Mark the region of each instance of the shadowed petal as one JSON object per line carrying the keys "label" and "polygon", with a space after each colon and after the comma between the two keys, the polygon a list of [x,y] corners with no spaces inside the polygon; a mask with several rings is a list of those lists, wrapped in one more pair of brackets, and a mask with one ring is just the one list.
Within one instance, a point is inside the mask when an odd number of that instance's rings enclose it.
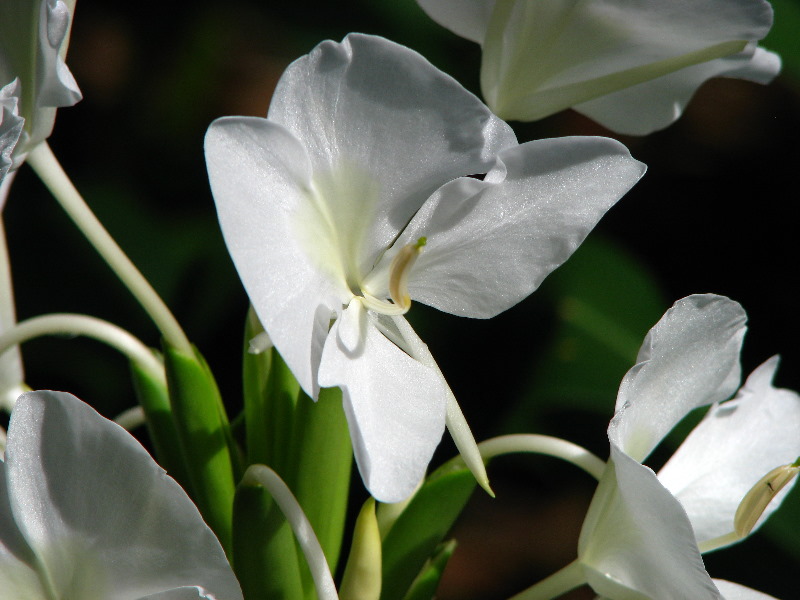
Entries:
{"label": "shadowed petal", "polygon": [[705,570],[688,517],[678,501],[662,486],[652,471],[628,456],[612,443],[610,459],[605,473],[598,486],[584,522],[579,541],[579,558],[585,567],[588,583],[599,594],[615,600],[674,599],[710,600],[721,598]]}
{"label": "shadowed petal", "polygon": [[183,586],[201,586],[213,592],[219,600],[241,600],[241,591],[218,541],[202,520],[197,509],[178,484],[164,473],[135,439],[117,425],[99,416],[92,408],[68,394],[56,392],[32,392],[23,395],[16,404],[9,429],[6,465],[10,502],[15,521],[59,597],[112,600],[141,597]]}

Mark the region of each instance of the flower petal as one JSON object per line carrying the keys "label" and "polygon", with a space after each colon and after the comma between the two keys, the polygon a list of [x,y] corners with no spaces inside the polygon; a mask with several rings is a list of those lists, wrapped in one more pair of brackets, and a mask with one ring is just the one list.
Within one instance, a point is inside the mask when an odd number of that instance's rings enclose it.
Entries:
{"label": "flower petal", "polygon": [[610,460],[590,506],[580,535],[578,555],[585,568],[589,585],[599,594],[615,600],[640,600],[644,598],[663,598],[720,599],[719,594],[705,570],[688,517],[677,500],[661,485],[653,472],[630,457],[612,443]]}
{"label": "flower petal", "polygon": [[6,597],[23,599],[30,598],[43,598],[47,596],[34,567],[35,556],[20,532],[14,520],[8,493],[6,479],[6,467],[4,462],[0,459],[0,589]]}
{"label": "flower petal", "polygon": [[370,224],[359,263],[362,275],[366,273],[431,193],[445,182],[459,176],[486,172],[499,150],[517,144],[511,128],[493,115],[481,101],[414,51],[379,37],[351,33],[341,43],[323,42],[309,54],[290,65],[278,84],[269,109],[269,119],[284,126],[298,138],[308,151],[315,176],[339,178],[338,171],[358,172],[369,178],[374,195],[343,198],[340,202],[350,202]]}
{"label": "flower petal", "polygon": [[228,117],[213,121],[206,135],[205,150],[210,182],[224,238],[251,302],[264,328],[307,394],[316,398],[318,390],[316,373],[331,317],[351,295],[338,273],[328,270],[309,246],[313,233],[303,228],[310,199],[310,166],[307,153],[298,140],[281,126],[263,119],[244,117]]}
{"label": "flower petal", "polygon": [[774,597],[759,591],[734,583],[725,580],[713,579],[713,581],[723,596],[724,600],[778,600]]}
{"label": "flower petal", "polygon": [[441,440],[445,425],[446,385],[439,373],[408,356],[380,332],[359,300],[355,299],[332,327],[323,351],[319,374],[320,386],[342,388],[345,409],[357,464],[366,486],[374,497],[383,502],[395,502],[403,500],[412,493],[424,475],[434,450]]}
{"label": "flower petal", "polygon": [[484,97],[497,114],[508,119],[534,120],[617,90],[662,76],[679,69],[739,52],[747,42],[764,38],[772,23],[772,10],[767,2],[759,0],[706,0],[690,2],[665,2],[649,0],[633,3],[622,0],[596,0],[578,3],[571,0],[554,0],[547,2],[522,2],[498,2],[490,20],[484,44],[481,80]]}
{"label": "flower petal", "polygon": [[632,135],[645,135],[664,128],[679,118],[696,91],[705,81],[717,76],[740,78],[764,84],[768,83],[779,73],[781,64],[778,56],[754,46],[739,54],[688,67],[664,76],[573,106],[574,109],[615,132]]}
{"label": "flower petal", "polygon": [[[705,541],[733,531],[735,513],[743,497],[763,476],[776,467],[794,462],[800,455],[800,395],[789,390],[773,388],[771,381],[778,364],[778,357],[773,357],[754,371],[733,400],[714,405],[659,473],[659,479],[680,501],[689,515],[698,541]],[[780,506],[781,501],[790,488],[789,484],[769,505],[760,522]]]}
{"label": "flower petal", "polygon": [[0,82],[4,83],[19,77],[22,97],[20,109],[22,117],[26,119],[26,133],[25,152],[49,136],[53,128],[56,108],[75,105],[81,98],[81,94],[63,59],[70,32],[70,10],[75,1],[65,2],[61,0],[4,0],[0,5]]}
{"label": "flower petal", "polygon": [[629,370],[621,382],[616,405],[616,413],[609,426],[609,438],[636,460],[644,460],[665,435],[686,415],[695,408],[723,400],[731,396],[737,388],[740,377],[739,353],[745,331],[746,315],[739,304],[725,297],[707,294],[690,296],[676,302],[648,333],[639,352],[636,365]]}
{"label": "flower petal", "polygon": [[483,43],[490,17],[495,4],[497,0],[418,0],[418,3],[431,19],[460,36],[480,44]]}
{"label": "flower petal", "polygon": [[93,409],[69,394],[54,392],[32,392],[23,395],[16,404],[9,429],[6,462],[9,494],[15,521],[51,581],[58,597],[119,599],[141,597],[182,586],[201,586],[228,600],[242,599],[240,589],[219,543],[181,487],[163,472],[136,440],[117,425],[99,416]]}
{"label": "flower petal", "polygon": [[409,274],[409,290],[413,299],[457,315],[478,318],[489,318],[511,307],[534,291],[546,276],[568,258],[602,216],[644,174],[645,166],[634,159],[622,144],[607,138],[571,137],[531,142],[500,152],[494,166],[483,181],[467,178],[458,179],[440,188],[423,206],[376,269],[372,285],[387,284],[389,263],[401,248],[423,236],[427,238],[426,246]]}

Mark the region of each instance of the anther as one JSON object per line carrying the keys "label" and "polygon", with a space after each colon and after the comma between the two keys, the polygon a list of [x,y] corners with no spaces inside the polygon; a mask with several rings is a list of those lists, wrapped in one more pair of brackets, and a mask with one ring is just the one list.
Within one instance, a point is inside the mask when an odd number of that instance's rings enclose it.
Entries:
{"label": "anther", "polygon": [[737,510],[734,519],[734,530],[741,537],[747,536],[752,530],[769,504],[782,489],[793,480],[800,470],[800,457],[794,463],[780,466],[772,470],[759,480],[744,497]]}
{"label": "anther", "polygon": [[408,290],[408,279],[410,271],[417,259],[427,241],[426,237],[420,237],[415,243],[404,246],[393,259],[389,271],[389,293],[393,303],[405,312],[410,308],[411,300]]}

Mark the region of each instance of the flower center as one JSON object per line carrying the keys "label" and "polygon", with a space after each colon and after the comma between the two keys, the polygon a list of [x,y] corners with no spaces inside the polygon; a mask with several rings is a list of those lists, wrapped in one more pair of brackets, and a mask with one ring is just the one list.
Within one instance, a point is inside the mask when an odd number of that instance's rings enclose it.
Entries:
{"label": "flower center", "polygon": [[414,243],[408,244],[401,248],[392,261],[389,270],[389,294],[391,302],[379,299],[366,292],[362,292],[364,305],[369,309],[387,315],[403,315],[410,309],[411,299],[408,289],[408,280],[410,271],[427,242],[426,237],[421,237]]}

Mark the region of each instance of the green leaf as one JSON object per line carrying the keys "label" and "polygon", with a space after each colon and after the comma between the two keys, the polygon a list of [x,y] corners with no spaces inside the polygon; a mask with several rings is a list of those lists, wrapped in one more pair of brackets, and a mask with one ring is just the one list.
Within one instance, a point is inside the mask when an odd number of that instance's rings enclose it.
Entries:
{"label": "green leaf", "polygon": [[457,545],[455,540],[450,540],[440,546],[415,580],[404,600],[433,600],[437,588],[443,574],[445,568]]}
{"label": "green leaf", "polygon": [[170,476],[181,484],[184,489],[189,489],[189,477],[183,461],[183,456],[171,410],[168,391],[165,382],[157,380],[146,370],[139,367],[135,362],[130,362],[131,371],[135,392],[146,417],[146,424],[158,463],[167,471]]}
{"label": "green leaf", "polygon": [[796,85],[800,80],[800,38],[797,33],[800,29],[800,4],[795,0],[771,0],[775,15],[774,24],[769,34],[761,43],[764,47],[780,54],[783,64],[782,73],[792,78]]}
{"label": "green leaf", "polygon": [[165,344],[165,363],[171,406],[189,480],[192,497],[208,525],[213,529],[226,552],[230,552],[232,537],[232,512],[236,475],[234,471],[234,460],[236,455],[224,406],[214,379],[204,360],[195,350],[195,356],[189,356]]}
{"label": "green leaf", "polygon": [[347,422],[342,405],[342,394],[338,388],[321,389],[317,403],[304,393],[300,393],[298,400],[291,446],[291,452],[294,459],[292,469],[287,481],[307,516],[318,538],[332,572],[336,570],[341,549],[348,502],[352,464],[352,450]]}
{"label": "green leaf", "polygon": [[531,382],[524,396],[530,400],[515,407],[506,418],[504,431],[534,430],[539,425],[536,420],[541,407],[554,406],[561,408],[588,410],[611,415],[618,387],[625,372],[633,365],[645,334],[662,315],[667,305],[654,278],[635,258],[620,247],[595,235],[587,240],[567,263],[550,276],[543,289],[554,301],[558,322],[549,347],[532,368]]}
{"label": "green leaf", "polygon": [[476,486],[475,479],[468,469],[459,469],[442,473],[434,472],[418,491],[385,535],[383,541],[383,584],[381,600],[401,600],[405,597],[415,580],[448,532],[463,509]]}
{"label": "green leaf", "polygon": [[261,600],[269,598],[299,599],[304,597],[303,584],[294,535],[288,522],[268,491],[262,487],[239,485],[236,491],[233,515],[233,566],[246,600]]}

